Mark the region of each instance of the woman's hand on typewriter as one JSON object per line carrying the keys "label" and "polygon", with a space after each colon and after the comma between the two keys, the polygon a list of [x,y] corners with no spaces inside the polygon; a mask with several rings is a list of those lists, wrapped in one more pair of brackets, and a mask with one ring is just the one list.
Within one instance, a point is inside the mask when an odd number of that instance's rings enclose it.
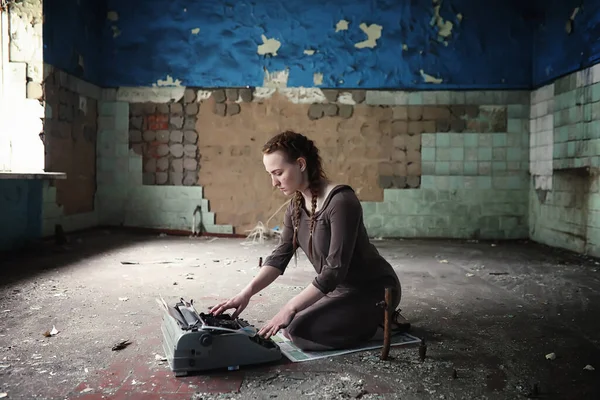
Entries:
{"label": "woman's hand on typewriter", "polygon": [[250,300],[251,296],[248,292],[242,291],[237,295],[228,300],[214,306],[209,312],[213,315],[218,315],[229,309],[235,309],[235,311],[232,315],[232,318],[237,318],[241,313],[247,306]]}

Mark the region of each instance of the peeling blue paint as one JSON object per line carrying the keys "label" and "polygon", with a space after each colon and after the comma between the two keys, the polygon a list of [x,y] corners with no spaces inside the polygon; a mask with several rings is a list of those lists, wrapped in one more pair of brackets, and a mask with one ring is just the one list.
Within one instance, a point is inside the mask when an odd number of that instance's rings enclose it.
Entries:
{"label": "peeling blue paint", "polygon": [[[104,77],[102,47],[102,30],[104,26],[106,17],[106,1],[54,0],[43,0],[44,23],[43,28],[44,62],[59,68],[72,75],[76,76],[94,84],[101,85]],[[83,60],[83,67],[79,64],[80,56]]]}
{"label": "peeling blue paint", "polygon": [[[181,0],[80,1],[76,0],[45,0],[44,53],[45,61],[83,79],[104,86],[150,86],[168,75],[188,86],[212,87],[223,86],[262,86],[265,70],[274,71],[289,69],[288,86],[313,86],[314,73],[324,74],[322,87],[412,89],[528,89],[550,82],[558,77],[600,62],[600,0],[554,0],[540,1],[492,0],[485,2],[474,0],[441,0],[441,16],[455,25],[446,43],[439,37],[437,27],[432,25],[433,1],[359,1],[334,4],[316,0],[282,2],[278,0],[248,1],[217,0],[192,2]],[[357,49],[354,45],[367,37],[358,26],[362,23],[382,25],[384,31],[375,48]],[[276,57],[257,54],[262,35],[282,42]],[[577,6],[581,8],[574,21],[572,33],[568,35],[564,27]],[[440,84],[424,83],[420,70],[444,81]],[[334,32],[337,22],[343,19],[349,22],[349,30]],[[116,11],[118,21],[107,20],[107,11]],[[78,65],[80,54],[84,60],[84,69]],[[310,49],[316,50],[314,55],[303,54]]]}
{"label": "peeling blue paint", "polygon": [[[107,86],[149,86],[168,75],[188,86],[212,87],[223,86],[263,86],[264,69],[271,71],[289,69],[288,86],[313,86],[313,73],[323,73],[323,87],[356,88],[451,89],[528,88],[531,83],[531,27],[523,17],[519,2],[500,0],[442,0],[441,16],[455,25],[447,45],[439,41],[438,29],[431,24],[434,13],[432,1],[399,1],[393,0],[341,2],[336,3],[312,0],[282,2],[278,0],[248,1],[219,0],[209,1],[108,0],[107,9],[118,13],[117,22],[105,20],[103,35],[105,58],[103,83]],[[363,22],[369,25],[375,22],[384,28],[375,48],[356,49],[354,44],[367,38],[358,25]],[[263,35],[281,41],[281,46],[276,57],[257,55],[257,48]],[[442,84],[424,83],[419,70],[443,80]],[[349,20],[349,30],[335,33],[335,26],[340,19]],[[305,49],[316,49],[313,56],[303,54]],[[459,12],[465,17],[461,22],[456,16]],[[191,34],[194,28],[200,28],[199,34]],[[113,38],[113,28],[121,32]]]}
{"label": "peeling blue paint", "polygon": [[0,209],[2,209],[0,216],[0,251],[19,248],[31,240],[39,239],[42,234],[42,229],[43,181],[39,180],[0,180]]}
{"label": "peeling blue paint", "polygon": [[[538,2],[538,13],[533,42],[533,63],[532,83],[535,88],[551,82],[559,77],[593,65],[600,61],[600,0],[548,0],[543,2]],[[566,25],[576,7],[581,7],[574,19],[572,32],[567,34]]]}

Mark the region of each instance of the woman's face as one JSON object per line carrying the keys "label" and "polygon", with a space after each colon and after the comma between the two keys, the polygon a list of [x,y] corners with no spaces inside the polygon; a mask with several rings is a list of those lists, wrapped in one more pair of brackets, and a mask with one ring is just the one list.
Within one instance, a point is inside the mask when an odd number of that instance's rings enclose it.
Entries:
{"label": "woman's face", "polygon": [[263,163],[266,170],[271,176],[273,186],[277,187],[286,195],[294,194],[296,190],[304,190],[306,163],[302,157],[292,163],[288,162],[284,154],[280,150],[272,153],[263,155]]}

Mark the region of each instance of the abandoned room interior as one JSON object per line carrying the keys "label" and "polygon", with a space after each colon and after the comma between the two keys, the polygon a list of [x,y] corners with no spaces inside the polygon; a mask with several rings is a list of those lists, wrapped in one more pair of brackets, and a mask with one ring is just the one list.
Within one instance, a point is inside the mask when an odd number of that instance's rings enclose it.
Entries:
{"label": "abandoned room interior", "polygon": [[[600,395],[600,65],[600,0],[381,0],[377,1],[173,0],[0,0],[0,398],[15,399],[377,399],[599,399]],[[240,318],[251,326],[228,330],[188,329],[171,312],[180,305],[206,319],[209,308],[236,295],[251,281],[281,239],[289,197],[275,187],[263,163],[263,146],[272,136],[287,130],[304,134],[317,144],[330,181],[351,186],[362,205],[362,220],[371,242],[397,273],[403,289],[398,308],[411,327],[387,340],[372,339],[372,347],[315,353],[295,349],[279,335],[271,348],[252,332],[268,323],[289,300],[313,283],[315,268],[300,248],[283,275],[252,298]],[[278,351],[278,359],[267,361],[258,355]],[[175,364],[191,370],[176,374]]]}

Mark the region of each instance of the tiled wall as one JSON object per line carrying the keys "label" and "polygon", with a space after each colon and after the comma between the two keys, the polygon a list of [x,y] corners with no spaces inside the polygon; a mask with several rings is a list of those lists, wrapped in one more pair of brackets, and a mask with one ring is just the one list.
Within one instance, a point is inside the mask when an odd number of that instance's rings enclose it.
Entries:
{"label": "tiled wall", "polygon": [[[527,236],[527,190],[529,93],[525,91],[451,92],[349,91],[291,88],[256,88],[245,95],[236,89],[204,90],[175,87],[169,88],[121,88],[117,92],[113,101],[100,104],[100,131],[98,139],[98,177],[101,223],[191,230],[191,216],[201,201],[206,223],[213,231],[243,233],[260,221],[264,222],[286,199],[272,189],[261,162],[261,146],[272,134],[291,128],[313,138],[321,150],[328,174],[334,181],[352,184],[364,204],[366,225],[373,236],[484,238],[522,238]],[[193,145],[194,154],[185,154],[185,144]],[[187,169],[190,160],[198,163]],[[271,221],[271,227],[279,223],[276,219]],[[186,174],[199,179],[186,179]]]}
{"label": "tiled wall", "polygon": [[531,239],[550,245],[599,256],[600,252],[600,196],[598,174],[600,163],[600,64],[564,77],[531,93],[531,125],[532,129],[531,150],[531,171],[532,177],[529,206],[529,226]]}
{"label": "tiled wall", "polygon": [[108,98],[100,103],[97,162],[98,166],[97,180],[98,188],[97,194],[98,218],[99,225],[123,226],[200,232],[202,222],[204,232],[215,233],[233,233],[231,225],[215,225],[215,215],[209,211],[209,204],[203,197],[203,188],[197,185],[187,186],[163,186],[143,184],[143,161],[142,156],[129,147],[130,103],[115,101],[114,91],[105,91],[113,94],[112,98]]}
{"label": "tiled wall", "polygon": [[468,238],[527,238],[527,201],[529,148],[528,120],[529,108],[527,92],[489,92],[432,92],[419,94],[420,98],[405,101],[439,102],[450,102],[449,124],[438,124],[434,133],[421,134],[421,185],[419,189],[385,189],[383,202],[363,202],[365,221],[371,236]]}

